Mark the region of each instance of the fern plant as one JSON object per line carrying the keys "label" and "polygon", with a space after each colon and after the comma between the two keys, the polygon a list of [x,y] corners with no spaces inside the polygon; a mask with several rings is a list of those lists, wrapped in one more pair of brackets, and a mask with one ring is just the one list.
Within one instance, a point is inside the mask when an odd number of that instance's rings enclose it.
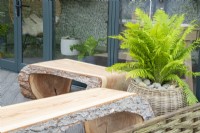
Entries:
{"label": "fern plant", "polygon": [[120,45],[121,49],[127,49],[134,62],[119,63],[115,64],[107,69],[110,71],[127,72],[127,78],[131,77],[132,78],[140,77],[149,79],[153,82],[158,82],[162,84],[169,82],[175,83],[182,87],[187,98],[187,101],[190,105],[198,102],[197,98],[193,94],[189,87],[181,78],[182,76],[187,75],[199,76],[200,73],[190,71],[184,63],[189,56],[193,50],[199,47],[199,40],[198,40],[188,46],[185,41],[186,36],[196,27],[192,22],[187,28],[180,27],[184,20],[184,15],[177,15],[169,16],[162,10],[157,10],[152,19],[150,19],[141,9],[136,9],[135,13],[139,21],[135,23],[130,22],[125,25],[126,29],[121,34],[116,36],[111,37],[119,40],[123,43]]}
{"label": "fern plant", "polygon": [[70,48],[71,51],[75,50],[74,49],[78,51],[79,51],[78,60],[80,60],[87,56],[91,56],[95,54],[96,52],[95,50],[98,45],[101,41],[103,41],[105,40],[101,38],[97,40],[92,36],[89,37],[83,42],[79,44],[72,45]]}

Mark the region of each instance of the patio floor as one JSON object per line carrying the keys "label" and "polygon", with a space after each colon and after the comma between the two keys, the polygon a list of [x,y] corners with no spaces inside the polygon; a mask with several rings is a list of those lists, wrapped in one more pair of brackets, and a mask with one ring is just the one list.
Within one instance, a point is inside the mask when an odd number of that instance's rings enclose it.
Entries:
{"label": "patio floor", "polygon": [[0,70],[0,106],[5,106],[13,104],[21,103],[27,101],[31,100],[26,98],[20,93],[20,91],[19,85],[17,79],[18,73],[16,73],[8,71],[1,69]]}

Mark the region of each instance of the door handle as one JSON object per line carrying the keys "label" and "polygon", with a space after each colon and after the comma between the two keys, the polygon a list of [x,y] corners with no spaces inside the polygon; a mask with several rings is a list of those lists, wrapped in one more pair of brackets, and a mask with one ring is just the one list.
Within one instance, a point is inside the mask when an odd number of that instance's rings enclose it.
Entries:
{"label": "door handle", "polygon": [[19,0],[17,0],[16,5],[17,14],[18,18],[20,15],[20,11],[22,8],[23,7],[31,7],[29,5],[25,5],[21,4]]}

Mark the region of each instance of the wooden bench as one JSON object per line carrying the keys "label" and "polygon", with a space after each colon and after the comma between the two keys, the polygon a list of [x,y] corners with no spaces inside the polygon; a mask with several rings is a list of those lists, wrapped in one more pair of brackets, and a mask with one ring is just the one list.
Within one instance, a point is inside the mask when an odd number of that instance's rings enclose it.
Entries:
{"label": "wooden bench", "polygon": [[[151,118],[154,117],[153,113],[149,104],[146,100],[140,97],[133,93],[131,93],[120,91],[102,88],[96,88],[94,89],[86,90],[52,97],[36,100],[25,103],[19,104],[3,107],[0,110],[0,133],[13,132],[64,132],[66,131],[75,124],[81,123],[85,123],[85,129],[86,133],[90,133],[95,128],[96,133],[102,133],[117,131],[126,127]],[[119,116],[114,114],[122,112]],[[98,125],[97,123],[97,118],[100,118]],[[102,121],[103,116],[106,118]],[[126,119],[122,117],[126,115]],[[96,122],[94,125],[94,120]]]}
{"label": "wooden bench", "polygon": [[28,97],[33,99],[38,98],[42,98],[46,97],[53,96],[70,92],[70,89],[72,80],[75,80],[86,84],[87,86],[86,90],[87,89],[100,87],[104,87],[112,89],[121,90],[126,90],[128,84],[126,80],[125,74],[113,73],[105,71],[106,67],[90,64],[73,60],[67,59],[62,59],[60,60],[56,60],[44,62],[33,64],[28,65],[22,69],[19,75],[18,79],[20,87],[21,87],[22,93],[25,97]]}

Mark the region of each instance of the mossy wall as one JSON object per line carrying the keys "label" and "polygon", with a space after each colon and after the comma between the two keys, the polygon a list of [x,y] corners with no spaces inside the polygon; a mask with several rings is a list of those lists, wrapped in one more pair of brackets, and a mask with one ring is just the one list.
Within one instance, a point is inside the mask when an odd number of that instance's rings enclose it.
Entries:
{"label": "mossy wall", "polygon": [[[194,20],[196,20],[197,23],[200,24],[200,1],[198,0],[161,0],[162,1],[164,2],[159,2],[161,1],[159,0],[152,0],[153,3],[152,8],[152,14],[157,9],[163,8],[169,15],[178,14],[185,14],[185,23],[188,23]],[[136,8],[137,7],[141,8],[146,11],[144,12],[149,12],[149,0],[132,0],[134,1],[126,0],[122,0],[122,18],[125,18],[130,19],[132,14]]]}
{"label": "mossy wall", "polygon": [[[121,8],[122,6],[121,11],[122,11],[121,14],[121,18],[124,19],[132,19],[133,14],[136,8],[140,8],[142,9],[147,13],[149,13],[150,2],[148,1],[140,0],[142,1],[138,0],[133,1],[127,0],[121,0]],[[155,7],[152,3],[152,9],[156,8]],[[150,13],[153,13],[153,9],[152,12]]]}
{"label": "mossy wall", "polygon": [[56,31],[56,40],[60,42],[61,37],[64,36],[69,36],[74,38],[78,38],[83,41],[84,40],[88,37],[92,35],[96,38],[103,38],[107,37],[108,15],[108,2],[106,1],[86,0],[80,1],[82,0],[61,0],[62,9],[62,13],[60,17],[60,20],[57,26]]}
{"label": "mossy wall", "polygon": [[174,14],[185,14],[185,22],[188,23],[194,20],[198,20],[197,21],[198,24],[200,21],[200,1],[196,0],[167,0],[166,3],[166,12],[171,15]]}
{"label": "mossy wall", "polygon": [[8,6],[8,1],[6,0],[0,0],[0,23],[8,23],[10,20],[9,12],[8,9],[9,11]]}

